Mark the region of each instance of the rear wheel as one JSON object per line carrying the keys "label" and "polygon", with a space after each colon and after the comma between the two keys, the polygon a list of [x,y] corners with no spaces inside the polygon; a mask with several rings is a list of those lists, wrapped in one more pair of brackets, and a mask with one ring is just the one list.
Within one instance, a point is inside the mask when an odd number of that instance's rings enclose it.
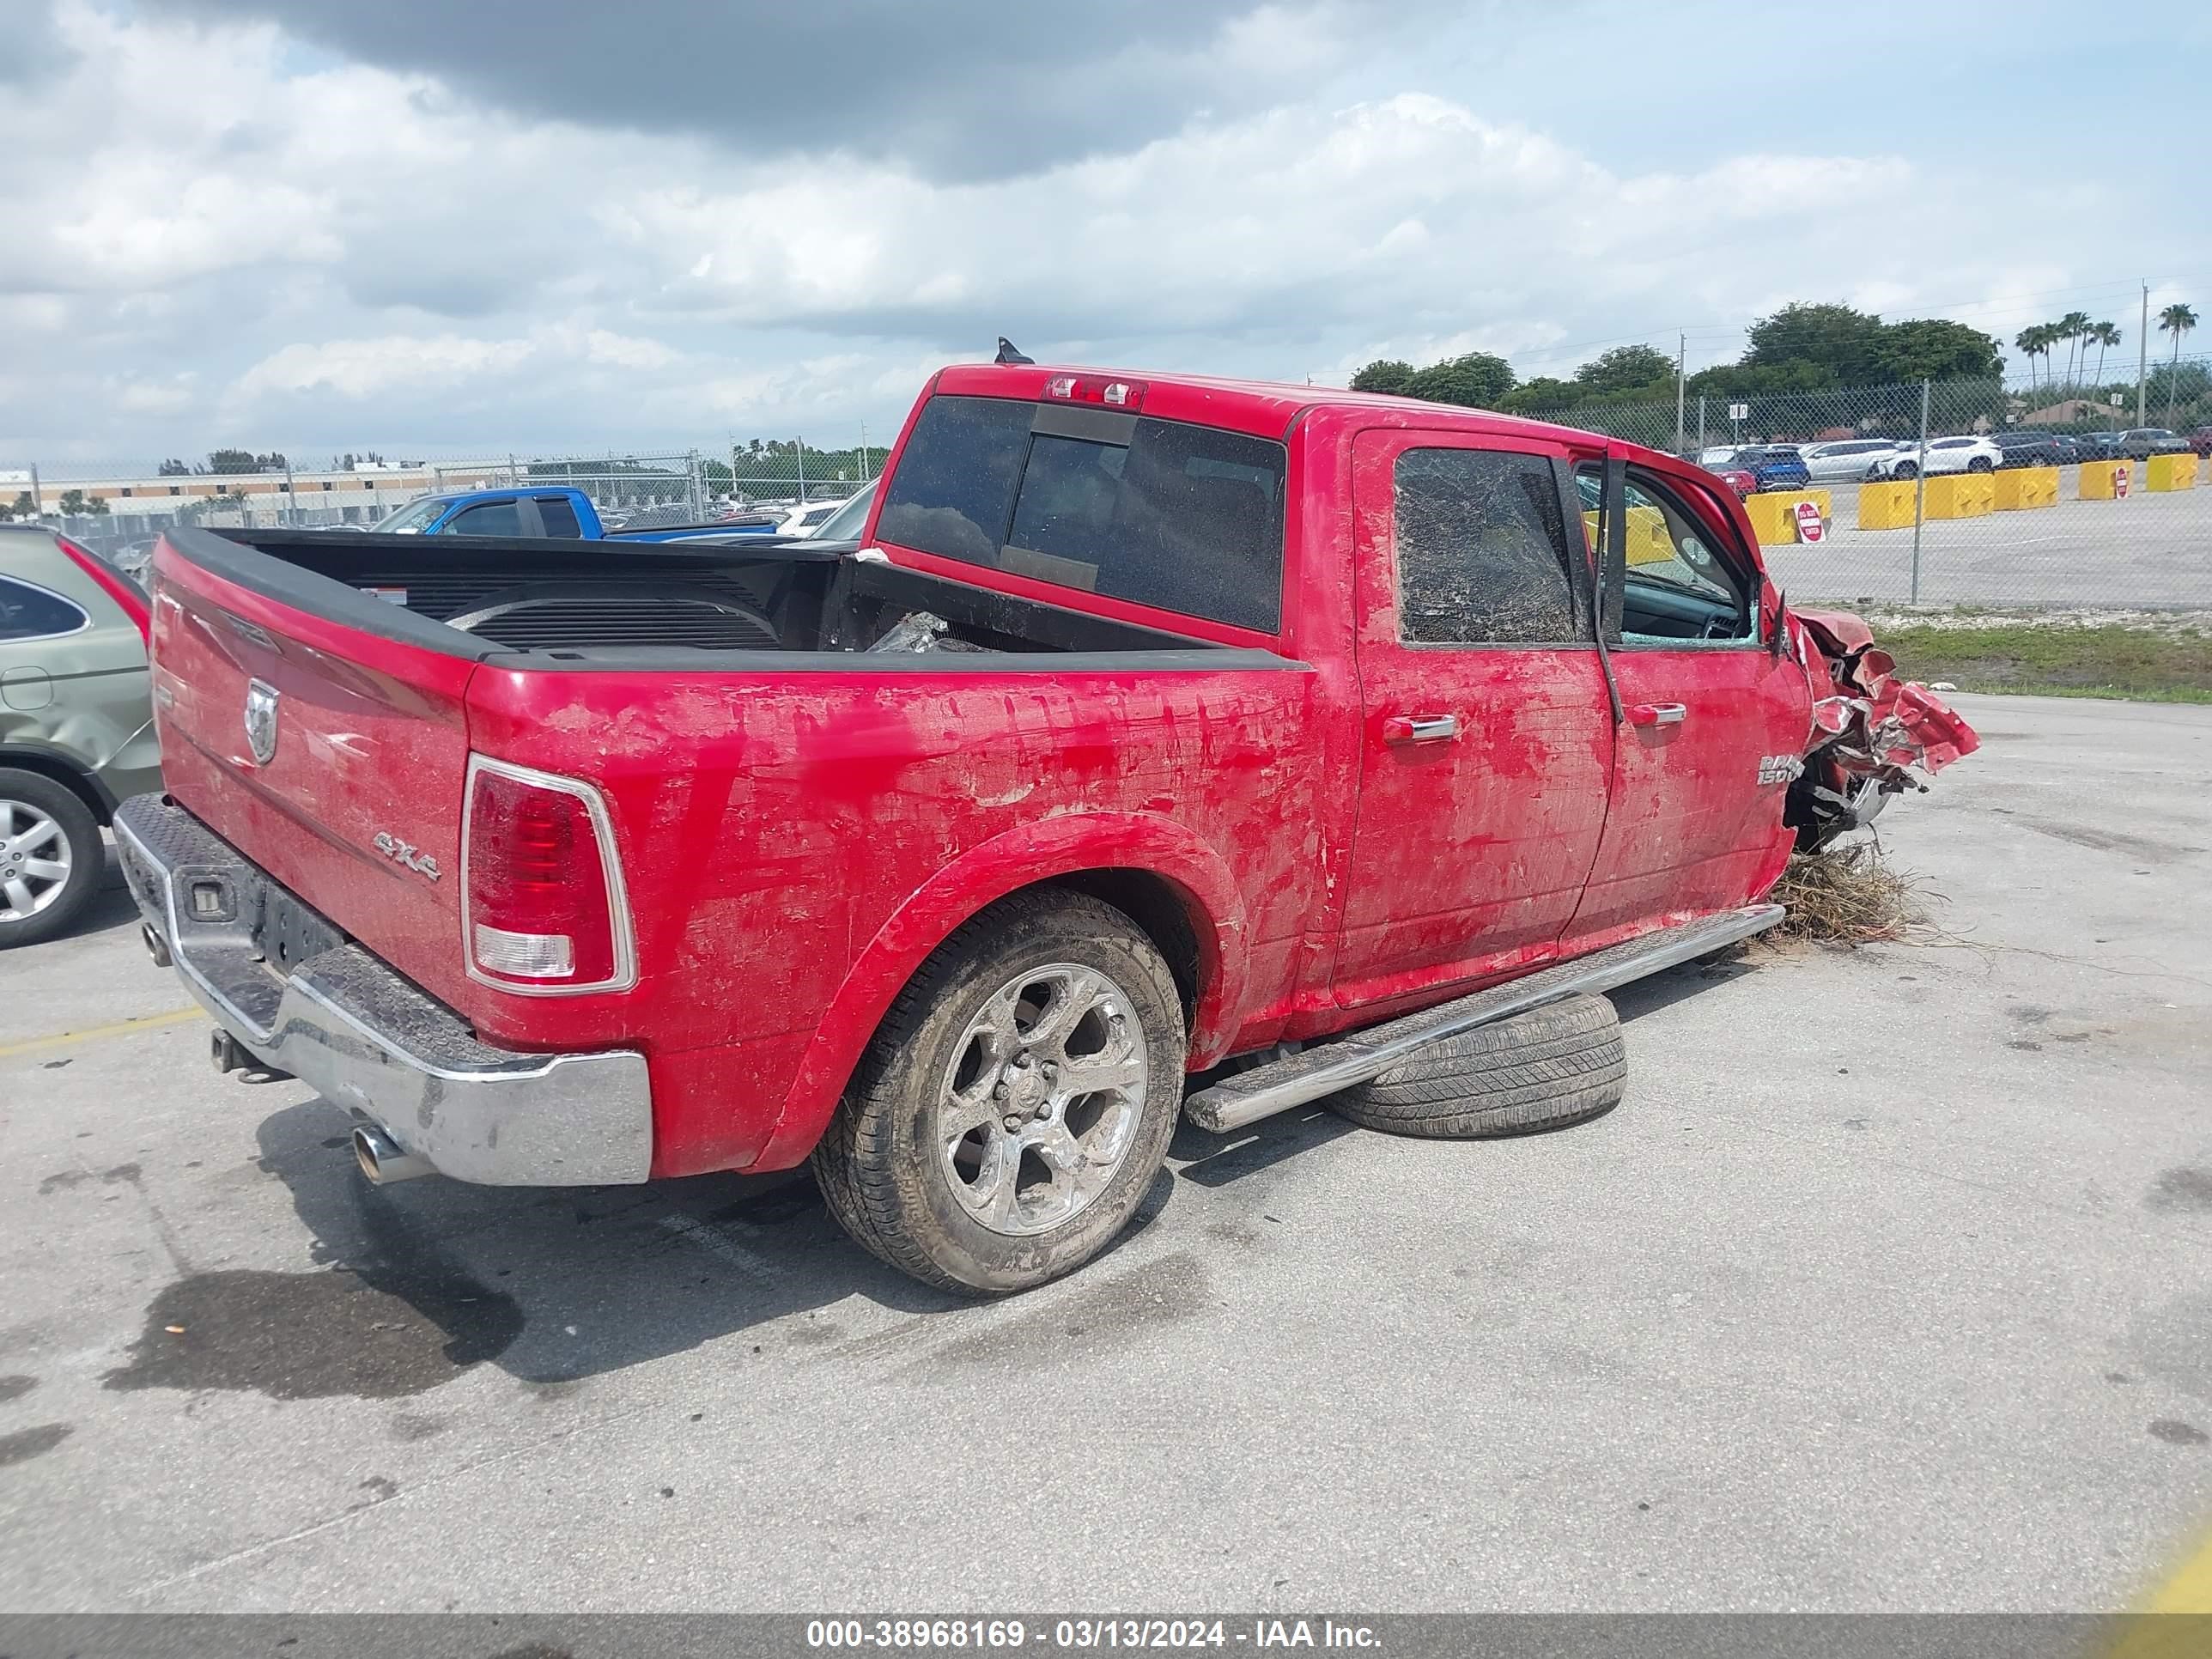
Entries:
{"label": "rear wheel", "polygon": [[1079,894],[1049,891],[1008,899],[966,924],[939,949],[901,994],[871,1045],[812,1159],[827,1205],[857,1242],[890,1264],[938,1287],[976,1295],[1005,1295],[1049,1281],[1088,1261],[1121,1230],[1160,1168],[1180,1112],[1186,1038],[1180,997],[1167,964],[1136,923],[1115,908]]}
{"label": "rear wheel", "polygon": [[1918,468],[1916,463],[1911,461],[1900,461],[1893,470],[1892,477],[1899,480],[1910,480],[1917,476]]}
{"label": "rear wheel", "polygon": [[1968,471],[1986,473],[1994,470],[1994,465],[1990,459],[1984,456],[1977,456],[1970,459],[1968,465]]}
{"label": "rear wheel", "polygon": [[40,774],[0,767],[0,948],[39,943],[66,930],[92,900],[105,871],[104,849],[96,819],[75,793]]}
{"label": "rear wheel", "polygon": [[1428,1138],[1495,1138],[1565,1127],[1598,1116],[1620,1103],[1626,1079],[1625,1047],[1617,1012],[1601,996],[1577,994],[1428,1045],[1401,1065],[1328,1101],[1333,1110],[1363,1127],[1404,1135]]}

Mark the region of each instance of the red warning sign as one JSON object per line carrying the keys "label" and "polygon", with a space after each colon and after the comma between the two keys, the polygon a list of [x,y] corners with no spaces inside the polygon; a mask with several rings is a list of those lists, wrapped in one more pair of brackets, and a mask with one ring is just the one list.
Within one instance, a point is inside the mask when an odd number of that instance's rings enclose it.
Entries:
{"label": "red warning sign", "polygon": [[2124,498],[2128,495],[2131,482],[2132,470],[2131,465],[2124,463],[2114,467],[2112,476],[2112,492],[2114,498]]}
{"label": "red warning sign", "polygon": [[1802,543],[1816,544],[1825,540],[1825,524],[1817,503],[1811,501],[1801,501],[1796,504],[1794,510],[1796,521],[1798,540]]}

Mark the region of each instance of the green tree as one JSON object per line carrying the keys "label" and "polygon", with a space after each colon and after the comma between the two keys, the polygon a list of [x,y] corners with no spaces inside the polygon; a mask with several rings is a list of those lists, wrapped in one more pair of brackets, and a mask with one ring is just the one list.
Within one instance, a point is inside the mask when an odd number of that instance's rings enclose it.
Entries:
{"label": "green tree", "polygon": [[58,501],[58,510],[64,517],[106,516],[109,510],[106,500],[97,498],[88,498],[81,489],[71,489],[63,492]]}
{"label": "green tree", "polygon": [[2106,320],[2091,324],[2086,338],[2098,346],[2098,363],[2095,383],[2101,388],[2103,364],[2106,349],[2118,346],[2122,343],[2123,334],[2112,322]]}
{"label": "green tree", "polygon": [[1662,385],[1670,388],[1676,371],[1676,360],[1647,344],[1616,347],[1575,370],[1573,381],[1589,395],[1613,397],[1632,393],[1646,393]]}
{"label": "green tree", "polygon": [[161,461],[158,469],[158,476],[164,477],[190,476],[192,471],[191,467],[180,459],[169,459]]}
{"label": "green tree", "polygon": [[1996,380],[2002,376],[2002,351],[1998,341],[1968,325],[1947,319],[1911,319],[1884,326],[1880,336],[1875,368],[1881,381],[1897,383],[1933,380]]}
{"label": "green tree", "polygon": [[2035,390],[2037,358],[2047,356],[2052,343],[2051,326],[2047,325],[2036,325],[2021,330],[2012,343],[2026,361],[2029,376],[2031,391]]}
{"label": "green tree", "polygon": [[1504,412],[1525,416],[1547,416],[1561,414],[1574,406],[1583,390],[1574,382],[1553,377],[1540,376],[1519,384],[1498,401],[1498,408]]}
{"label": "green tree", "polygon": [[1349,389],[1364,392],[1404,394],[1415,373],[1412,364],[1398,360],[1376,360],[1365,365],[1352,376]]}
{"label": "green tree", "polygon": [[1747,368],[1771,368],[1795,362],[1810,363],[1825,372],[1829,385],[1868,386],[1876,379],[1883,325],[1879,316],[1836,303],[1795,303],[1755,322],[1747,334],[1747,349],[1741,362]]}
{"label": "green tree", "polygon": [[1511,391],[1515,384],[1514,373],[1504,359],[1488,353],[1475,352],[1441,362],[1415,372],[1405,387],[1406,394],[1430,401],[1474,408],[1493,408]]}
{"label": "green tree", "polygon": [[2167,424],[2172,425],[2174,416],[2174,392],[2179,384],[2179,354],[2182,337],[2197,325],[2199,319],[2186,303],[2176,302],[2164,307],[2160,313],[2158,326],[2160,331],[2172,334],[2172,345],[2167,389]]}
{"label": "green tree", "polygon": [[37,516],[33,499],[28,491],[20,492],[12,503],[0,503],[0,523],[19,519],[27,520]]}
{"label": "green tree", "polygon": [[2066,385],[2075,385],[2081,375],[2081,347],[2088,337],[2088,312],[2066,312],[2066,315],[2051,325],[2051,338],[2066,347]]}

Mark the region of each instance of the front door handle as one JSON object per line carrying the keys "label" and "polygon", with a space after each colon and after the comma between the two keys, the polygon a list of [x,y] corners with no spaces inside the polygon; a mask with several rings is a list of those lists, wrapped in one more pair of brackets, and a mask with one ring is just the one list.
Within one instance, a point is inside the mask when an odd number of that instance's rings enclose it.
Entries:
{"label": "front door handle", "polygon": [[1626,710],[1629,722],[1637,726],[1652,726],[1678,725],[1686,721],[1687,710],[1685,705],[1678,702],[1634,704]]}
{"label": "front door handle", "polygon": [[1448,741],[1456,738],[1461,728],[1457,715],[1448,715],[1395,716],[1386,718],[1382,726],[1383,742],[1394,745]]}

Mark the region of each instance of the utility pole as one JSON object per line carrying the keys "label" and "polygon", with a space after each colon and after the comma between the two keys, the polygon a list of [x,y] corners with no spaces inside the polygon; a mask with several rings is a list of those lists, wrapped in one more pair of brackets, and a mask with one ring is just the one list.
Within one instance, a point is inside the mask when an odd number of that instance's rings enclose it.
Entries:
{"label": "utility pole", "polygon": [[1678,334],[1677,398],[1674,448],[1678,453],[1685,447],[1685,374],[1686,355],[1686,332]]}
{"label": "utility pole", "polygon": [[1926,477],[1926,459],[1932,390],[1932,381],[1923,380],[1914,480],[1915,492],[1915,514],[1911,562],[1910,599],[1917,604],[1920,598],[1922,542]]}
{"label": "utility pole", "polygon": [[41,488],[37,467],[34,462],[29,469],[33,511],[33,519],[43,518],[44,514]]}
{"label": "utility pole", "polygon": [[2137,396],[2137,425],[2139,428],[2146,425],[2148,312],[2148,289],[2147,282],[2142,284],[2141,321],[2139,327],[2139,360]]}

